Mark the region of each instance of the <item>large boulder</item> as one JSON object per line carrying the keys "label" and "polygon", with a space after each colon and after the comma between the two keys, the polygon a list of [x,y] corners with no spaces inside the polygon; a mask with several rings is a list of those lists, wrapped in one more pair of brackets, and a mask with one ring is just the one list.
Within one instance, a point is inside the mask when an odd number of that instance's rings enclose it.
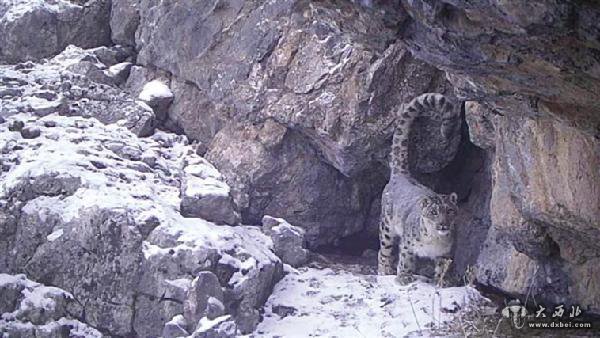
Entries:
{"label": "large boulder", "polygon": [[259,224],[265,214],[280,217],[306,230],[306,239],[312,248],[333,242],[342,237],[361,231],[367,221],[369,208],[385,183],[385,172],[381,169],[363,173],[359,178],[351,179],[344,176],[323,161],[304,136],[269,119],[265,123],[254,125],[231,125],[221,130],[214,139],[206,156],[223,173],[232,189],[233,198],[239,207],[244,223]]}
{"label": "large boulder", "polygon": [[199,157],[197,160],[188,161],[183,169],[184,176],[181,185],[181,205],[180,203],[181,214],[185,217],[193,217],[202,218],[212,222],[223,224],[235,225],[239,223],[240,219],[236,206],[230,192],[230,188],[225,181],[221,174],[207,161]]}
{"label": "large boulder", "polygon": [[[72,295],[81,306],[82,320],[106,334],[121,335],[158,336],[173,317],[184,313],[184,303],[194,288],[193,280],[211,270],[218,282],[212,286],[222,291],[222,298],[218,293],[210,295],[225,303],[222,309],[247,333],[253,329],[259,317],[258,310],[270,293],[272,286],[282,275],[282,263],[272,251],[273,242],[257,228],[220,226],[200,218],[184,218],[180,212],[180,187],[186,175],[185,166],[192,162],[206,172],[216,169],[199,157],[183,136],[157,132],[151,138],[141,139],[120,125],[104,125],[95,119],[51,114],[41,118],[31,114],[17,114],[8,118],[9,122],[0,125],[0,162],[2,166],[0,200],[0,272],[25,273],[29,278],[60,287]],[[35,126],[41,131],[36,139],[22,138],[20,132],[8,130],[9,123],[20,120],[24,127]],[[212,190],[212,182],[197,182],[198,190]],[[223,313],[211,308],[209,312],[215,316]]]}
{"label": "large boulder", "polygon": [[263,217],[262,224],[262,229],[264,233],[271,237],[273,241],[273,248],[276,255],[281,258],[282,262],[290,265],[294,267],[297,267],[307,262],[309,253],[304,247],[305,245],[305,238],[304,240],[305,231],[301,228],[292,225],[283,219],[279,218],[275,218],[267,215]]}
{"label": "large boulder", "polygon": [[86,48],[111,44],[109,19],[111,8],[111,0],[103,0],[71,1],[63,0],[51,1],[35,0],[17,0],[15,1],[6,1],[0,4],[0,63],[12,63],[49,57],[59,53],[66,47],[71,44]]}

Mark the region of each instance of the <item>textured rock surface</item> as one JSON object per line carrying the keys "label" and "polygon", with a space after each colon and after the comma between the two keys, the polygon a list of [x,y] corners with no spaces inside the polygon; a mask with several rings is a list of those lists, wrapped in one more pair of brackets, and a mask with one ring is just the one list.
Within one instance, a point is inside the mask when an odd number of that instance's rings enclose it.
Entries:
{"label": "textured rock surface", "polygon": [[110,24],[112,41],[117,44],[121,44],[126,46],[135,47],[135,35],[140,19],[137,9],[138,5],[138,0],[119,0],[117,1],[111,1],[112,5],[110,15]]}
{"label": "textured rock surface", "polygon": [[[491,216],[500,239],[512,245],[504,245],[511,254],[497,255],[487,252],[479,260],[483,262],[488,260],[506,267],[507,271],[503,274],[496,271],[492,276],[489,267],[480,273],[481,279],[488,283],[516,293],[530,293],[557,303],[567,301],[588,306],[591,311],[600,312],[600,305],[597,270],[600,234],[598,223],[600,219],[600,144],[592,137],[562,123],[551,119],[501,118],[497,120],[498,140],[496,146],[497,155],[494,166],[495,182],[493,191]],[[489,245],[489,250],[498,250]]]}
{"label": "textured rock surface", "polygon": [[60,54],[49,60],[38,63],[28,62],[10,66],[0,66],[0,95],[2,99],[0,106],[0,115],[7,116],[21,112],[30,112],[39,116],[55,113],[66,115],[92,116],[104,123],[114,123],[119,121],[139,136],[149,136],[156,126],[156,116],[150,107],[133,99],[127,94],[118,88],[110,73],[110,66],[127,59],[127,51],[119,47],[108,48],[104,47],[88,50],[70,46]]}
{"label": "textured rock surface", "polygon": [[0,6],[0,63],[12,63],[49,57],[58,54],[66,47],[71,44],[86,48],[108,45],[111,43],[109,18],[111,9],[111,0],[103,0],[73,1],[60,0],[54,1],[32,0],[18,0],[14,1],[4,1]]}
{"label": "textured rock surface", "polygon": [[[223,302],[223,293],[218,278],[213,272],[205,271],[198,274],[198,275],[192,282],[187,294],[184,304],[184,317],[189,324],[190,328],[190,331],[195,331],[198,324],[202,318],[209,315],[209,300],[212,298],[219,302]],[[224,314],[222,313],[216,317]]]}
{"label": "textured rock surface", "polygon": [[[529,113],[533,115],[551,115],[594,135],[599,135],[600,113],[600,76],[598,72],[600,65],[596,51],[599,47],[597,21],[600,14],[600,6],[593,2],[524,1],[452,1],[412,0],[402,2],[413,19],[402,34],[403,39],[415,56],[450,72],[453,82],[462,96],[472,99],[485,99],[501,111],[509,115]],[[522,105],[522,109],[514,109],[518,105]]]}
{"label": "textured rock surface", "polygon": [[215,168],[202,158],[196,160],[192,159],[187,161],[183,170],[186,175],[181,184],[181,212],[184,217],[196,217],[205,219],[212,222],[223,224],[235,225],[239,223],[239,216],[236,206],[230,193],[230,189],[222,176]]}
{"label": "textured rock surface", "polygon": [[9,275],[0,273],[0,335],[8,337],[48,337],[79,336],[99,338],[103,335],[93,328],[75,319],[81,316],[83,308],[70,293],[55,287],[48,287],[30,280],[23,275]]}
{"label": "textured rock surface", "polygon": [[232,187],[232,193],[246,223],[259,224],[265,214],[280,217],[306,230],[306,239],[311,246],[323,245],[361,230],[367,219],[370,204],[379,197],[379,191],[383,187],[385,174],[382,170],[364,173],[360,179],[349,179],[321,160],[317,152],[308,144],[303,136],[273,121],[268,121],[262,124],[252,125],[228,126],[220,131],[210,146],[207,159],[218,167]]}
{"label": "textured rock surface", "polygon": [[305,231],[301,228],[292,225],[280,218],[275,218],[268,216],[264,216],[262,222],[262,228],[264,233],[271,237],[273,241],[273,248],[276,255],[281,258],[283,263],[296,267],[305,263],[308,261],[308,250],[304,249],[305,240],[304,239]]}
{"label": "textured rock surface", "polygon": [[[258,121],[270,118],[303,133],[331,165],[346,175],[359,173],[370,166],[372,162],[385,156],[390,136],[391,107],[411,99],[422,92],[444,90],[444,79],[438,71],[414,59],[398,45],[393,44],[395,31],[402,16],[394,7],[385,8],[387,13],[365,9],[349,3],[338,3],[280,0],[263,3],[240,1],[210,1],[199,7],[192,0],[175,3],[149,1],[139,5],[140,24],[137,33],[138,62],[143,65],[168,71],[181,83],[174,91],[177,98],[170,117],[191,137],[207,144],[222,125],[223,115],[231,119]],[[440,149],[437,140],[428,143],[428,147],[414,152],[421,171],[438,171],[453,158],[457,143],[450,149]]]}
{"label": "textured rock surface", "polygon": [[[219,226],[199,218],[183,218],[179,212],[181,183],[189,173],[184,170],[186,163],[194,162],[205,171],[215,170],[210,164],[200,159],[182,136],[158,133],[147,139],[140,139],[123,127],[115,125],[105,126],[95,119],[51,114],[42,118],[29,114],[15,114],[8,119],[24,121],[25,128],[35,125],[42,133],[36,139],[22,139],[19,132],[7,130],[9,123],[0,124],[1,174],[2,188],[0,198],[0,271],[12,273],[26,273],[30,278],[58,286],[71,293],[83,308],[85,315],[83,321],[104,332],[116,335],[134,334],[149,336],[162,332],[164,324],[176,315],[183,313],[183,303],[192,281],[200,271],[213,271],[224,290],[226,310],[241,326],[244,332],[251,331],[256,323],[247,319],[258,314],[258,309],[268,296],[272,286],[281,277],[281,262],[272,252],[272,242],[256,228]],[[209,191],[213,188],[210,182],[199,182],[196,189]]]}
{"label": "textured rock surface", "polygon": [[492,226],[478,262],[480,281],[517,295],[535,295],[536,299],[552,303],[580,303],[590,311],[600,312],[598,265],[600,220],[599,153],[600,107],[598,99],[600,88],[597,29],[596,21],[600,14],[600,6],[592,2],[516,1],[402,1],[412,19],[407,22],[402,38],[415,56],[445,70],[460,97],[474,101],[466,103],[466,117],[473,142],[495,154],[490,207]]}

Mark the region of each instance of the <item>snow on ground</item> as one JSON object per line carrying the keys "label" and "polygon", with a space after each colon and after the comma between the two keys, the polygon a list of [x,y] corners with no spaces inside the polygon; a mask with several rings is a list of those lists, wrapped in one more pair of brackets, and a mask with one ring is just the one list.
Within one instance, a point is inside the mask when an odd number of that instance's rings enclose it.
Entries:
{"label": "snow on ground", "polygon": [[482,303],[487,300],[473,287],[461,287],[437,288],[427,283],[417,282],[404,286],[397,284],[394,276],[363,275],[345,271],[335,271],[329,268],[321,269],[303,267],[290,273],[276,285],[273,293],[265,306],[264,319],[250,337],[345,337],[403,337],[408,335],[427,336],[431,327],[454,319],[457,313],[468,304]]}

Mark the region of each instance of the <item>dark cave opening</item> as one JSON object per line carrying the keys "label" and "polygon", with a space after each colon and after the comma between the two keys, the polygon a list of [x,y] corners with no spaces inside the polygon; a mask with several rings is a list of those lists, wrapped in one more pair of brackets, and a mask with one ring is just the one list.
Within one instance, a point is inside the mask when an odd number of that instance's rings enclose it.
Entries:
{"label": "dark cave opening", "polygon": [[[455,191],[459,196],[459,218],[457,223],[456,248],[454,271],[460,276],[467,266],[475,264],[482,244],[487,236],[487,232],[491,224],[489,206],[491,195],[491,164],[492,154],[488,151],[478,147],[472,143],[469,137],[469,130],[463,113],[460,145],[455,157],[448,165],[441,170],[428,174],[418,174],[414,176],[418,181],[439,193],[448,194]],[[378,224],[366,224],[363,231],[341,238],[333,244],[318,247],[314,251],[320,254],[324,254],[370,258],[376,257],[376,252],[379,248],[379,241],[377,235],[377,231],[373,231],[372,227],[378,228]],[[371,213],[376,211],[379,216],[381,201],[379,197],[371,203]],[[384,174],[389,175],[389,170]],[[381,196],[382,189],[378,196]]]}

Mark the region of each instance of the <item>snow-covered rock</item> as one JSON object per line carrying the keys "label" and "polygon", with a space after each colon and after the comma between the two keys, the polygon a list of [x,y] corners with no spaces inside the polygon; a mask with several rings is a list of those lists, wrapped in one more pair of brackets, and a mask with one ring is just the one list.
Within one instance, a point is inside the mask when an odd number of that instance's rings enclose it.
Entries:
{"label": "snow-covered rock", "polygon": [[[41,280],[64,289],[80,301],[86,313],[85,322],[100,330],[115,335],[137,334],[141,336],[159,335],[170,318],[184,312],[183,305],[194,279],[204,271],[212,271],[223,291],[222,300],[228,312],[244,332],[251,332],[258,321],[258,310],[268,297],[273,286],[282,274],[282,263],[272,251],[272,241],[256,227],[218,225],[201,218],[182,217],[180,208],[182,182],[197,173],[186,170],[191,162],[200,171],[218,174],[212,165],[197,155],[184,136],[158,132],[148,138],[140,138],[119,124],[105,125],[93,118],[52,114],[42,117],[29,113],[19,113],[8,117],[6,123],[0,124],[0,163],[3,169],[0,176],[0,271],[11,273],[24,273],[33,280]],[[9,131],[7,127],[15,121],[40,129],[40,135],[33,139],[24,139],[18,131]],[[196,182],[195,190],[211,192],[216,188],[211,180]]]}
{"label": "snow-covered rock", "polygon": [[5,117],[21,112],[28,112],[40,116],[56,113],[63,115],[76,115],[93,117],[104,123],[120,122],[139,136],[147,136],[152,134],[157,123],[154,111],[144,102],[136,100],[116,86],[123,81],[130,67],[121,63],[128,58],[128,51],[121,47],[103,47],[87,50],[70,46],[54,58],[37,63],[27,62],[15,65],[0,66],[0,115]]}
{"label": "snow-covered rock", "polygon": [[67,45],[72,44],[86,48],[111,44],[109,24],[111,1],[107,0],[84,1],[78,1],[56,0],[52,1],[42,0],[3,0],[0,4],[0,63],[5,62],[11,63],[50,57],[62,51]]}
{"label": "snow-covered rock", "polygon": [[184,169],[185,177],[182,181],[181,192],[181,213],[186,217],[199,217],[217,223],[235,225],[239,223],[240,219],[237,209],[230,192],[230,188],[221,174],[209,162],[202,158],[197,157],[193,159],[188,159]]}
{"label": "snow-covered rock", "polygon": [[290,224],[282,218],[277,218],[265,215],[262,220],[262,228],[264,233],[271,237],[274,246],[274,251],[278,257],[280,257],[283,263],[296,267],[305,263],[308,261],[308,250],[304,249],[305,239],[304,240],[305,230],[299,227],[294,226]]}
{"label": "snow-covered rock", "polygon": [[404,286],[399,285],[393,276],[362,275],[344,271],[337,271],[329,268],[321,269],[303,267],[287,275],[275,288],[265,307],[264,319],[253,334],[254,337],[284,337],[288,338],[313,337],[405,337],[411,334],[415,336],[427,336],[427,332],[437,326],[454,319],[459,312],[474,304],[487,304],[488,302],[476,289],[467,286],[463,287],[437,288],[432,285],[419,282]]}
{"label": "snow-covered rock", "polygon": [[[188,291],[186,299],[184,303],[184,316],[189,324],[191,331],[194,331],[200,320],[204,317],[208,315],[209,305],[209,300],[214,299],[220,303],[223,301],[223,293],[217,277],[214,273],[207,271],[199,273],[192,283]],[[224,315],[222,313],[217,316]]]}
{"label": "snow-covered rock", "polygon": [[238,336],[238,331],[235,323],[228,314],[217,318],[213,319],[204,318],[200,321],[199,326],[195,332],[191,336],[191,338],[233,338]]}
{"label": "snow-covered rock", "polygon": [[164,120],[167,116],[168,111],[169,107],[173,101],[174,95],[166,84],[159,80],[154,80],[145,84],[140,93],[138,97],[142,101],[148,104],[154,111],[159,120]]}
{"label": "snow-covered rock", "polygon": [[82,308],[70,293],[55,287],[48,287],[30,280],[23,275],[9,275],[0,273],[0,337],[50,337],[65,336],[102,337],[101,333],[85,324],[73,318],[73,314],[80,317]]}

